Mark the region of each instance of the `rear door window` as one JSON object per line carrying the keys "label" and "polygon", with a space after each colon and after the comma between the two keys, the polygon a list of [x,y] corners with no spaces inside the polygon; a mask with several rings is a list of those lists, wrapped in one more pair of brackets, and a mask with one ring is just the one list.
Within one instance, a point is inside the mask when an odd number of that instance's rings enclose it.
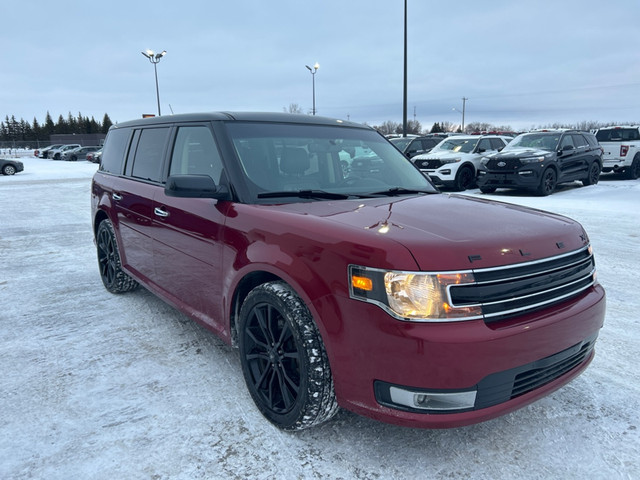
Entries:
{"label": "rear door window", "polygon": [[162,160],[170,130],[167,126],[162,128],[154,128],[144,129],[140,131],[140,136],[137,145],[131,171],[131,176],[137,178],[154,182],[161,182]]}

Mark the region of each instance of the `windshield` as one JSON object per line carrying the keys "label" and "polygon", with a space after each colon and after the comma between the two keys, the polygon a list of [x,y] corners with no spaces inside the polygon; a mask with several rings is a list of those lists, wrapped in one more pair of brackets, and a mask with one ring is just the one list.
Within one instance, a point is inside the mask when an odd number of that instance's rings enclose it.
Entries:
{"label": "windshield", "polygon": [[[254,203],[273,203],[275,199],[289,202],[328,199],[368,196],[375,196],[387,191],[399,194],[418,191],[432,193],[438,192],[429,180],[401,153],[377,132],[366,129],[338,126],[262,123],[229,122],[226,126],[240,162],[244,179]],[[299,197],[294,194],[301,191]]]}
{"label": "windshield", "polygon": [[554,151],[558,149],[558,144],[562,133],[557,133],[531,133],[519,135],[506,146],[504,150],[511,150],[521,148],[530,148]]}
{"label": "windshield", "polygon": [[402,137],[404,138],[394,138],[389,140],[396,146],[396,147],[402,151],[406,148],[407,145],[411,142],[412,138],[406,137]]}
{"label": "windshield", "polygon": [[445,140],[435,147],[431,152],[432,153],[436,151],[449,151],[454,152],[469,153],[473,151],[476,145],[479,140],[479,137],[472,138],[449,138]]}

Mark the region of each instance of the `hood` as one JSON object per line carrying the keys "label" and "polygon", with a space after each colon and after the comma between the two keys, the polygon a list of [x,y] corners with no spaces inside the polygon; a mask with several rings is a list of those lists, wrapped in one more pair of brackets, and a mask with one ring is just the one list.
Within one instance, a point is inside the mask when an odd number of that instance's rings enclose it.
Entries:
{"label": "hood", "polygon": [[349,231],[354,232],[351,237],[365,245],[380,245],[386,242],[399,243],[409,250],[421,270],[463,269],[482,268],[526,262],[570,252],[585,246],[588,242],[585,232],[577,222],[562,216],[528,208],[460,195],[433,194],[419,197],[400,197],[396,199],[382,199],[330,202],[315,202],[281,205],[279,209],[315,217],[324,233],[334,230],[336,234],[349,237]]}
{"label": "hood", "polygon": [[420,155],[420,159],[436,159],[459,158],[463,158],[477,156],[477,154],[460,152],[454,152],[450,150],[441,150],[433,151]]}
{"label": "hood", "polygon": [[504,158],[523,157],[536,156],[547,155],[554,152],[548,150],[532,148],[526,148],[515,148],[506,150],[496,153],[488,155],[486,156],[493,159],[498,158]]}

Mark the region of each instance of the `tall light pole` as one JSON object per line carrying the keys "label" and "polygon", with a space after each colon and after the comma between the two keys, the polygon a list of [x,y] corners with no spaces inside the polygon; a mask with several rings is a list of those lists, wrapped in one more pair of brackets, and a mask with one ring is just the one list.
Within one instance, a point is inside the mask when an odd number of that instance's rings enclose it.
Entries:
{"label": "tall light pole", "polygon": [[312,89],[313,101],[312,114],[315,115],[316,113],[315,91],[315,74],[316,74],[319,67],[319,64],[316,62],[313,68],[307,65],[304,66],[310,71],[310,72],[312,76]]}
{"label": "tall light pole", "polygon": [[150,62],[154,65],[155,78],[157,99],[158,116],[161,116],[161,112],[159,96],[159,91],[157,71],[157,65],[161,59],[167,52],[163,50],[161,53],[155,53],[151,50],[148,50],[141,52],[144,56],[148,58]]}
{"label": "tall light pole", "polygon": [[404,3],[404,60],[403,83],[403,137],[407,137],[407,0],[405,0]]}
{"label": "tall light pole", "polygon": [[463,104],[462,105],[462,110],[461,112],[457,109],[455,107],[451,109],[462,114],[462,120],[461,127],[461,131],[464,133],[465,116],[466,102],[469,99],[465,97],[462,97]]}

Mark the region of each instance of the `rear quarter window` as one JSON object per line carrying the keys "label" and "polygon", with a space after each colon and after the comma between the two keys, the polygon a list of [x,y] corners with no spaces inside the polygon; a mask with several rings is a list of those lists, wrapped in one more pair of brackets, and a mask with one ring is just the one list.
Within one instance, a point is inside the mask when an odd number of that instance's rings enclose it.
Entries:
{"label": "rear quarter window", "polygon": [[101,161],[100,168],[101,171],[117,174],[121,174],[123,170],[124,159],[127,151],[131,133],[131,129],[127,128],[122,129],[114,129],[110,130],[106,138]]}

